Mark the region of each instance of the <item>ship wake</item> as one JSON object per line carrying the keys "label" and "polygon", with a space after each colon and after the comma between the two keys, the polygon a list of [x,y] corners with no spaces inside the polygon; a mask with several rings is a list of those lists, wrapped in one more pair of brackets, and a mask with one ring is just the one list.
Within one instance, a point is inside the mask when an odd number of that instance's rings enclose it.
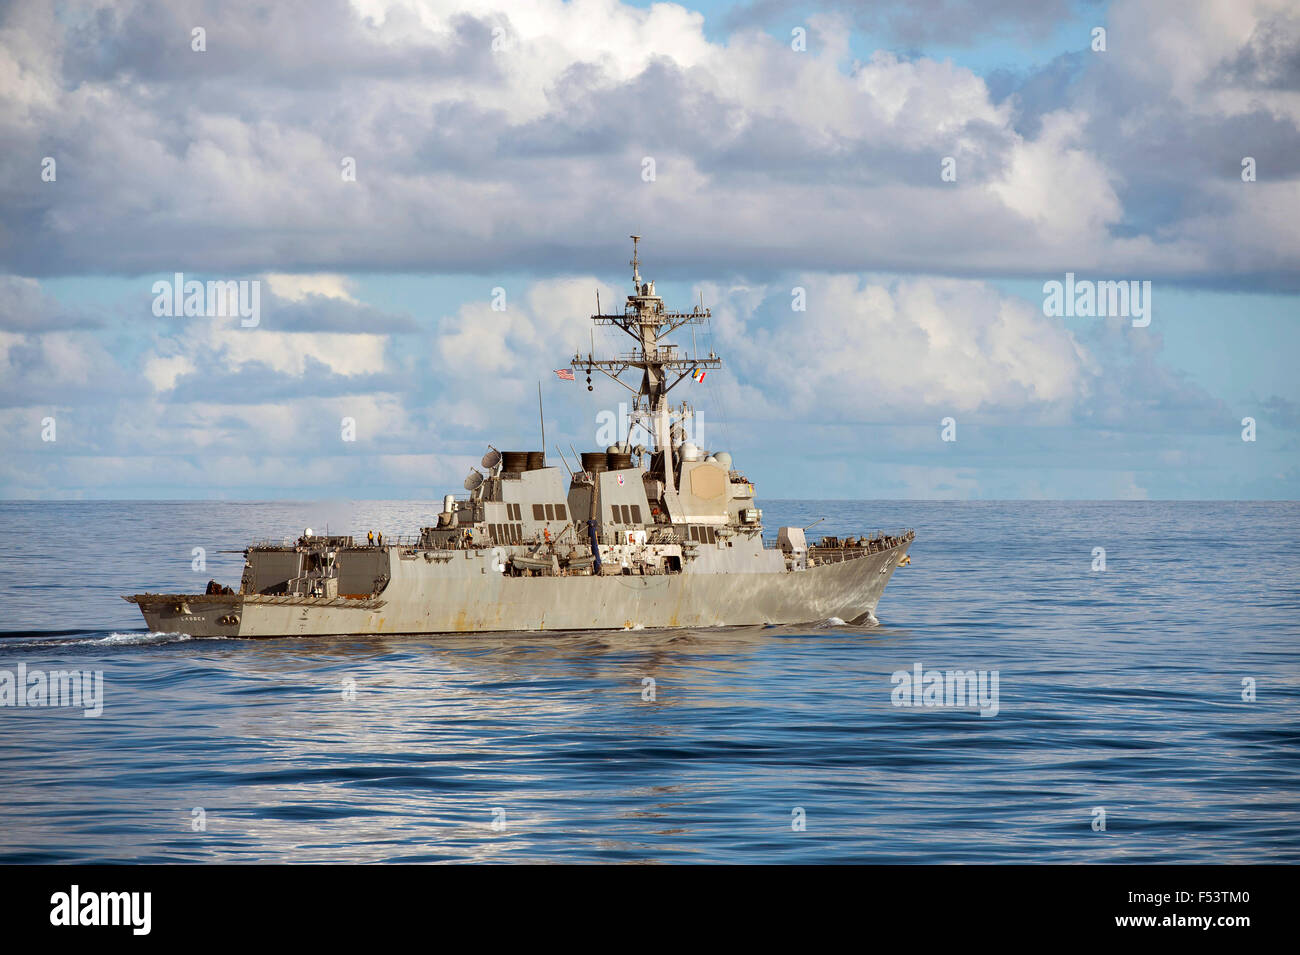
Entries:
{"label": "ship wake", "polygon": [[212,639],[223,640],[227,637],[199,637],[177,632],[136,631],[103,633],[92,631],[57,631],[48,633],[32,632],[11,635],[3,644],[4,648],[95,648],[149,646],[158,646],[191,641]]}

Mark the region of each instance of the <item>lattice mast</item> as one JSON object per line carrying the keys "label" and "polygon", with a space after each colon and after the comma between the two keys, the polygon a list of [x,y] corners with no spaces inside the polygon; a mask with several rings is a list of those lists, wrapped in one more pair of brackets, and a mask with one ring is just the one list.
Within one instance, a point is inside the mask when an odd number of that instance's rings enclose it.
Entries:
{"label": "lattice mast", "polygon": [[[636,350],[608,359],[597,359],[590,353],[585,357],[575,353],[572,366],[586,370],[589,389],[593,370],[601,372],[634,394],[629,424],[639,425],[652,437],[655,451],[663,453],[666,487],[674,492],[673,426],[693,416],[693,408],[685,401],[675,408],[668,403],[668,393],[694,371],[721,367],[721,360],[711,349],[707,358],[678,354],[677,346],[664,340],[683,325],[705,325],[711,316],[710,309],[697,306],[690,312],[666,312],[661,296],[656,296],[653,281],[643,282],[639,272],[638,235],[632,235],[633,247],[632,265],[634,293],[628,296],[622,314],[594,314],[591,319],[595,324],[613,326],[622,330],[636,341]],[[634,368],[642,371],[640,385],[635,388],[620,376]]]}

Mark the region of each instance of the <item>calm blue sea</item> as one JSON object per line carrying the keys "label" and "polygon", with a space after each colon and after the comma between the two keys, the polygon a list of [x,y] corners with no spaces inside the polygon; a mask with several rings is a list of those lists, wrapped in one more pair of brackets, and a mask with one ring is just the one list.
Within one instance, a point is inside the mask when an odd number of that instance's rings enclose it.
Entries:
{"label": "calm blue sea", "polygon": [[[201,590],[211,576],[237,586],[245,541],[317,530],[398,535],[428,522],[435,505],[411,502],[259,503],[0,503],[6,545],[0,557],[0,669],[103,671],[104,712],[96,719],[77,709],[0,706],[0,862],[516,861],[521,862],[1300,862],[1300,505],[1293,503],[969,503],[764,501],[767,525],[812,523],[830,534],[915,527],[913,563],[895,573],[872,629],[833,625],[703,631],[206,641],[146,632],[126,592]],[[895,707],[892,673],[925,669],[998,671],[999,708],[990,718],[969,707]],[[207,571],[192,571],[192,548],[206,548]],[[1105,571],[1093,571],[1096,547],[1105,548]],[[644,678],[654,679],[655,699],[643,700]],[[1243,680],[1253,681],[1255,700],[1243,701]]]}

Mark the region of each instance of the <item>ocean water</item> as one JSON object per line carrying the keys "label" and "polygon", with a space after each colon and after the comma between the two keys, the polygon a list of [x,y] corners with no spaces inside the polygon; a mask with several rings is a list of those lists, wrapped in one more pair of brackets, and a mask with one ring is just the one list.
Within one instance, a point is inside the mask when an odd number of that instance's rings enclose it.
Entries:
{"label": "ocean water", "polygon": [[[304,527],[395,536],[424,524],[435,505],[402,502],[256,503],[0,503],[6,546],[0,556],[0,669],[103,671],[103,714],[87,718],[82,709],[0,706],[0,862],[492,861],[497,862],[1300,862],[1300,505],[1292,503],[989,503],[764,501],[769,527],[824,519],[816,534],[916,528],[912,565],[897,570],[870,628],[823,621],[797,627],[433,637],[220,640],[147,633],[127,592],[201,590],[210,576],[237,586],[245,541],[294,535]],[[895,672],[997,671],[997,715],[966,706],[895,706]],[[206,571],[191,570],[193,547],[206,548]],[[1105,571],[1093,569],[1096,547],[1105,548]],[[643,699],[644,679],[654,679],[654,700]]]}

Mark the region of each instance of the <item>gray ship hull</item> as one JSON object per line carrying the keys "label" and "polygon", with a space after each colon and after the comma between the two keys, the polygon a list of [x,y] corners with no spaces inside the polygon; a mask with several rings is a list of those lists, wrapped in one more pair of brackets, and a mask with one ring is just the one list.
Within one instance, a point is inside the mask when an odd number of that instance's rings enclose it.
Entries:
{"label": "gray ship hull", "polygon": [[893,572],[910,547],[910,539],[889,549],[797,570],[740,573],[608,574],[589,576],[509,576],[499,572],[492,552],[460,552],[465,556],[433,561],[392,552],[392,577],[381,593],[362,599],[237,594],[187,595],[142,594],[125,598],[139,605],[150,630],[199,636],[256,637],[369,634],[414,634],[680,628],[803,623],[835,618],[855,623],[870,619]]}

